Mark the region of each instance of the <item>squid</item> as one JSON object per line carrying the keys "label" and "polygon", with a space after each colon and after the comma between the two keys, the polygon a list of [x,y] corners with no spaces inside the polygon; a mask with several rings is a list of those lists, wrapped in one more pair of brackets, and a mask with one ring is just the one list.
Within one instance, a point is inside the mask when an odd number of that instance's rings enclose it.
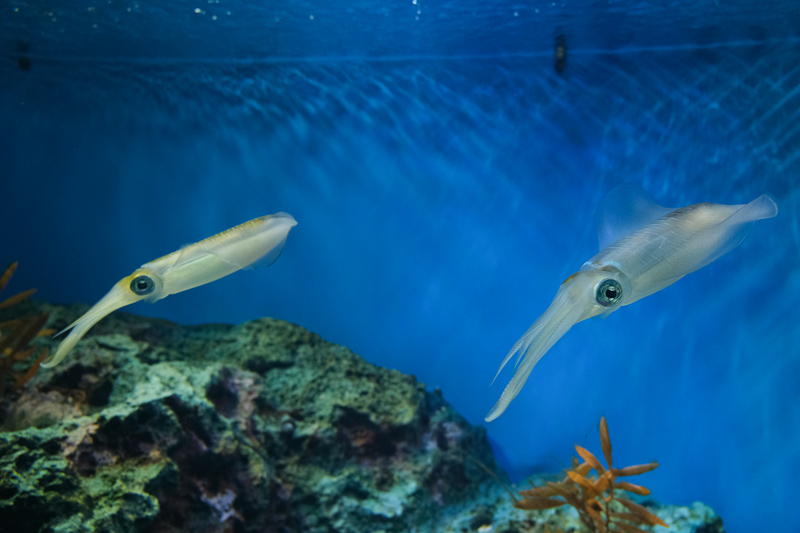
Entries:
{"label": "squid", "polygon": [[291,215],[282,212],[254,219],[193,244],[187,245],[177,251],[145,264],[128,276],[117,282],[107,294],[83,315],[55,336],[71,330],[69,334],[60,344],[55,354],[40,366],[47,368],[53,367],[61,362],[84,335],[100,320],[119,308],[144,300],[152,303],[167,297],[217,280],[241,269],[268,266],[275,262],[281,253],[289,232],[297,223]]}
{"label": "squid", "polygon": [[509,351],[502,362],[492,384],[513,355],[517,354],[516,371],[500,398],[485,418],[488,423],[501,415],[521,390],[537,362],[573,325],[595,316],[606,317],[618,309],[668,287],[686,275],[703,267],[729,252],[743,241],[755,221],[777,216],[778,208],[774,198],[766,193],[747,204],[731,205],[700,203],[677,209],[658,206],[639,186],[624,184],[611,191],[603,201],[597,216],[600,251],[561,284],[551,304]]}

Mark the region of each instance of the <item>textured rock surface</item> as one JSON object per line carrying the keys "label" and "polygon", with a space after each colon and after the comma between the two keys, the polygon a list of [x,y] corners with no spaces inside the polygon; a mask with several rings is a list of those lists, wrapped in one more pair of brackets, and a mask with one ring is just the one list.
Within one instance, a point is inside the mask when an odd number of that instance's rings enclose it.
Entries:
{"label": "textured rock surface", "polygon": [[[504,490],[478,463],[497,470],[483,429],[469,425],[440,395],[429,392],[413,377],[372,365],[342,346],[334,345],[294,324],[263,318],[237,326],[215,325],[188,327],[117,312],[99,323],[59,367],[40,372],[23,391],[0,399],[0,520],[4,531],[205,532],[268,532],[542,531],[546,522],[566,529],[577,525],[577,515],[564,508],[535,514],[513,509]],[[721,521],[705,506],[694,508],[660,508],[657,514],[681,527],[674,531],[721,532]],[[50,328],[63,328],[85,310],[85,306],[63,307],[32,303],[15,311],[50,310]]]}

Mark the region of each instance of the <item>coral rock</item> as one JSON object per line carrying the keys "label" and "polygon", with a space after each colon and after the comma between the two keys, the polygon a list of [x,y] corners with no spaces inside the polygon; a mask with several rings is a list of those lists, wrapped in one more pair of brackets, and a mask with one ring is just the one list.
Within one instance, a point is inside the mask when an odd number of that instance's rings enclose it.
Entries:
{"label": "coral rock", "polygon": [[[438,395],[429,392],[412,376],[374,366],[342,346],[334,345],[298,326],[274,319],[261,319],[236,326],[218,325],[183,327],[163,321],[119,313],[99,324],[64,363],[35,377],[21,395],[6,400],[0,436],[0,522],[33,531],[305,531],[407,531],[419,524],[440,520],[448,505],[465,501],[480,483],[495,483],[471,458],[496,468],[483,428],[471,426]],[[50,311],[55,327],[68,324],[81,310],[30,303]]]}

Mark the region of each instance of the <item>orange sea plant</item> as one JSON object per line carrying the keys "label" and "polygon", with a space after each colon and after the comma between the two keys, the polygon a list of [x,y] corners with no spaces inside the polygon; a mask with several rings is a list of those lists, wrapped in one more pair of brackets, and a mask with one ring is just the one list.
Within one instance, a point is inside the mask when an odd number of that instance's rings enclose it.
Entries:
{"label": "orange sea plant", "polygon": [[[606,419],[602,417],[600,423],[600,438],[602,451],[607,465],[603,466],[597,457],[589,451],[576,444],[575,448],[583,463],[574,457],[572,467],[566,471],[566,477],[559,482],[548,482],[544,485],[521,491],[522,499],[515,499],[514,506],[521,509],[532,510],[541,510],[570,505],[577,510],[581,520],[590,531],[604,533],[646,533],[637,526],[668,526],[665,522],[642,506],[625,497],[625,492],[646,496],[650,494],[650,490],[642,486],[618,480],[618,478],[642,474],[653,470],[659,466],[657,462],[620,468],[613,467],[612,450]],[[597,475],[589,476],[593,470]]]}
{"label": "orange sea plant", "polygon": [[[45,312],[39,315],[11,319],[0,323],[0,398],[4,395],[9,384],[18,389],[25,385],[39,370],[40,363],[48,357],[48,348],[46,347],[39,352],[31,366],[27,368],[19,369],[22,364],[36,353],[36,348],[28,346],[31,340],[38,336],[53,335],[53,330],[43,329],[50,314]],[[8,308],[28,298],[34,293],[36,289],[30,289],[12,296],[0,302],[0,309]],[[8,266],[0,277],[0,293],[4,288],[18,266],[15,262]]]}

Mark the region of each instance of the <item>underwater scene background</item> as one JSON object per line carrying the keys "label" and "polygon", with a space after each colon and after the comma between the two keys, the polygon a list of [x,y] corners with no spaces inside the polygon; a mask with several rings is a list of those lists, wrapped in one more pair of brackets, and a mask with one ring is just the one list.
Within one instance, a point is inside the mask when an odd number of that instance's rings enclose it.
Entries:
{"label": "underwater scene background", "polygon": [[[573,443],[594,443],[601,414],[613,425],[621,463],[658,460],[662,467],[647,480],[657,500],[684,505],[699,499],[715,508],[729,531],[799,530],[794,476],[800,469],[800,329],[797,303],[800,299],[800,10],[796,2],[449,2],[418,0],[387,2],[88,1],[67,5],[9,0],[0,5],[4,60],[0,64],[1,261],[20,261],[15,286],[39,288],[38,298],[55,302],[96,302],[115,282],[145,262],[257,216],[286,210],[298,220],[280,260],[267,270],[239,273],[155,304],[138,304],[126,311],[184,323],[239,322],[265,316],[288,320],[350,348],[372,363],[409,373],[444,395],[471,423],[480,424],[512,374],[509,368],[489,387],[502,357],[549,303],[560,283],[597,252],[594,214],[605,193],[624,181],[639,184],[661,205],[677,207],[699,202],[745,203],[768,191],[781,209],[776,218],[758,222],[741,246],[700,271],[616,314],[577,325],[543,358],[510,408],[486,428],[498,460],[514,480],[567,467]],[[567,58],[562,73],[554,69],[553,46],[566,42]]]}

